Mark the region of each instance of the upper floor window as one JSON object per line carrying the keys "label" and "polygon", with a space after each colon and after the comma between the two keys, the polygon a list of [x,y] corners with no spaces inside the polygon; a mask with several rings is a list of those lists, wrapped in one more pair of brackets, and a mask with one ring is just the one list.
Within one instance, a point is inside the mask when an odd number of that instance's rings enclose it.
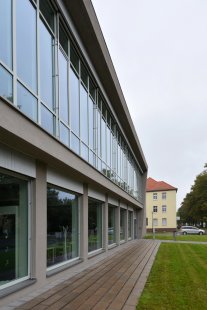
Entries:
{"label": "upper floor window", "polygon": [[153,212],[158,212],[158,207],[157,206],[153,206]]}
{"label": "upper floor window", "polygon": [[166,192],[163,192],[162,195],[162,199],[165,200],[166,198]]}
{"label": "upper floor window", "polygon": [[157,193],[153,193],[153,200],[157,200]]}
{"label": "upper floor window", "polygon": [[167,211],[167,206],[166,205],[162,205],[162,213],[166,213]]}

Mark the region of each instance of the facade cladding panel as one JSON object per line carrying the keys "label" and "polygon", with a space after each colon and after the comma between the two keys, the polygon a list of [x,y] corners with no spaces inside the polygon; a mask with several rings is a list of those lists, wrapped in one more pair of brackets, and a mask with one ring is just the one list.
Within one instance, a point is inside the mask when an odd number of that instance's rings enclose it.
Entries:
{"label": "facade cladding panel", "polygon": [[4,305],[18,297],[58,278],[63,274],[71,275],[75,264],[86,264],[89,257],[106,252],[113,247],[142,236],[145,231],[145,189],[147,165],[133,125],[99,25],[91,2],[82,0],[71,1],[23,0],[19,1],[4,0],[0,2],[0,298],[0,306]]}

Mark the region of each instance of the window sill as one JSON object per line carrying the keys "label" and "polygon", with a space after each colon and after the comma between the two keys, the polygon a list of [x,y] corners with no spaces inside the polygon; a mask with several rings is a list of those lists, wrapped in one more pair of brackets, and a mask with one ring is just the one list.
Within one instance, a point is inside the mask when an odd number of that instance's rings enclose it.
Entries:
{"label": "window sill", "polygon": [[83,262],[83,260],[82,259],[78,259],[72,262],[69,262],[61,266],[57,266],[57,267],[51,270],[48,270],[46,273],[46,277],[50,277],[65,270],[74,266],[78,264]]}
{"label": "window sill", "polygon": [[118,246],[116,245],[118,244],[114,243],[110,245],[108,245],[108,250],[110,250]]}
{"label": "window sill", "polygon": [[104,249],[102,248],[97,250],[96,250],[92,252],[88,253],[88,259],[89,259],[93,257],[102,253],[104,253]]}
{"label": "window sill", "polygon": [[0,291],[0,299],[9,295],[16,292],[21,290],[35,283],[36,283],[37,280],[35,279],[29,279],[25,280],[16,284],[10,286],[6,288],[2,289],[2,291]]}

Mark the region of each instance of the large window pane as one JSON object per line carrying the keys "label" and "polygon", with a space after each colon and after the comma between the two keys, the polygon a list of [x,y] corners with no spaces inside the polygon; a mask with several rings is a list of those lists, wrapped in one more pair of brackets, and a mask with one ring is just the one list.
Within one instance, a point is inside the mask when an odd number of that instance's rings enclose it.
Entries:
{"label": "large window pane", "polygon": [[34,92],[36,92],[37,86],[37,75],[36,64],[37,60],[36,53],[36,11],[32,5],[29,0],[16,1],[17,5],[16,25],[17,45],[17,73],[18,77],[22,79]]}
{"label": "large window pane", "polygon": [[108,243],[109,245],[115,243],[115,207],[109,206],[108,209]]}
{"label": "large window pane", "polygon": [[120,211],[120,239],[121,241],[125,240],[126,236],[125,226],[126,220],[126,210],[121,208]]}
{"label": "large window pane", "polygon": [[80,154],[80,140],[73,134],[71,134],[71,149],[78,154]]}
{"label": "large window pane", "polygon": [[0,0],[0,58],[7,66],[11,68],[12,66],[12,17],[11,13],[12,11],[11,4],[11,0]]}
{"label": "large window pane", "polygon": [[128,211],[128,238],[131,239],[132,237],[132,232],[133,218],[133,212],[132,211]]}
{"label": "large window pane", "polygon": [[0,286],[8,283],[11,281],[28,276],[28,185],[26,181],[10,176],[6,174],[0,173]]}
{"label": "large window pane", "polygon": [[95,105],[91,99],[90,97],[89,99],[89,145],[92,150],[94,150],[94,107]]}
{"label": "large window pane", "polygon": [[53,31],[54,29],[54,12],[48,0],[40,0],[40,10],[47,22],[51,28]]}
{"label": "large window pane", "polygon": [[53,108],[53,39],[51,35],[42,21],[40,21],[40,84],[41,98],[45,104],[46,103],[50,108]]}
{"label": "large window pane", "polygon": [[60,124],[60,138],[61,142],[62,142],[68,146],[69,146],[69,132],[68,128],[61,123]]}
{"label": "large window pane", "polygon": [[24,113],[33,120],[36,121],[37,121],[37,99],[25,88],[19,83],[17,85],[17,107]]}
{"label": "large window pane", "polygon": [[79,137],[79,82],[78,78],[72,69],[70,67],[70,102],[71,120],[71,128],[75,134],[76,133]]}
{"label": "large window pane", "polygon": [[101,144],[102,160],[105,161],[106,161],[106,124],[104,119],[102,117],[101,124]]}
{"label": "large window pane", "polygon": [[59,94],[60,112],[60,116],[61,120],[62,120],[68,124],[69,122],[69,115],[68,96],[68,78],[67,65],[67,61],[65,57],[61,51],[59,49]]}
{"label": "large window pane", "polygon": [[0,96],[4,97],[10,101],[12,102],[13,100],[12,80],[12,76],[1,66],[0,67],[0,82],[1,80],[0,87]]}
{"label": "large window pane", "polygon": [[62,191],[52,187],[48,187],[47,192],[47,266],[49,267],[66,261],[74,258],[78,257],[79,240],[78,235],[79,230],[78,223],[78,196],[74,194],[68,192]]}
{"label": "large window pane", "polygon": [[80,118],[81,134],[81,138],[87,145],[88,143],[88,95],[84,87],[81,84],[80,95]]}
{"label": "large window pane", "polygon": [[101,248],[102,246],[102,204],[101,202],[91,198],[89,198],[88,201],[88,251],[90,252]]}
{"label": "large window pane", "polygon": [[54,119],[53,115],[47,108],[42,105],[41,108],[41,126],[46,130],[53,135],[54,133]]}
{"label": "large window pane", "polygon": [[107,163],[110,167],[111,165],[111,132],[109,127],[107,125]]}

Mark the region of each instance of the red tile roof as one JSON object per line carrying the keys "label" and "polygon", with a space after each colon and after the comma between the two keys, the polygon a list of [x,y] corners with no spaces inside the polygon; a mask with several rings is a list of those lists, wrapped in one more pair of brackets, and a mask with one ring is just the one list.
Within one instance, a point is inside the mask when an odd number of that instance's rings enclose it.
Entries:
{"label": "red tile roof", "polygon": [[176,190],[177,192],[177,188],[174,187],[167,183],[163,181],[157,181],[151,178],[149,178],[147,179],[146,190],[147,192],[154,191],[161,191],[166,190],[164,191],[171,190]]}

